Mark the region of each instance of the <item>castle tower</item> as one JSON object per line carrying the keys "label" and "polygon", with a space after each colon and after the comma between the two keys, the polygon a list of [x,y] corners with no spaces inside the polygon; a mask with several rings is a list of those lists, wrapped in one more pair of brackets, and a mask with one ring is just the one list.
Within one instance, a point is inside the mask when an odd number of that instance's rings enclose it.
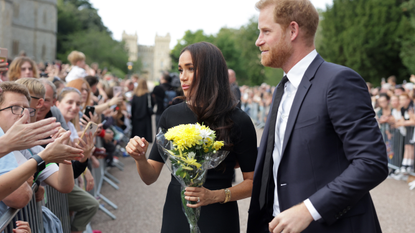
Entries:
{"label": "castle tower", "polygon": [[125,48],[127,49],[129,57],[128,60],[132,62],[133,62],[137,61],[138,47],[138,37],[136,32],[134,35],[129,35],[124,31],[123,30],[122,39],[125,43]]}
{"label": "castle tower", "polygon": [[159,79],[164,71],[169,71],[171,68],[170,48],[169,46],[171,39],[170,35],[168,32],[166,36],[158,36],[156,33],[155,41],[153,63],[153,79],[154,81]]}

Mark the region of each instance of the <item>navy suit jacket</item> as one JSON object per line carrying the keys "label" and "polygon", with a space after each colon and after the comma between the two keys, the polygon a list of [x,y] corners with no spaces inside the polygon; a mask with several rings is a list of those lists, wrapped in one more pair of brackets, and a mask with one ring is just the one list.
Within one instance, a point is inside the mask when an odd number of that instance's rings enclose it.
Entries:
{"label": "navy suit jacket", "polygon": [[[331,232],[342,233],[360,232],[365,233],[381,232],[374,206],[370,196],[369,191],[383,181],[388,174],[386,148],[380,132],[365,81],[354,71],[349,68],[326,62],[321,58],[318,54],[306,71],[298,88],[288,119],[282,150],[282,156],[278,171],[277,181],[278,195],[281,212],[302,202],[308,198],[322,217],[320,221],[313,221],[304,232],[317,233]],[[253,189],[248,221],[248,233],[268,232],[268,223],[272,217],[269,211],[273,204],[269,202],[262,210],[259,205],[259,196],[270,122],[269,116],[267,120],[259,148],[253,183]]]}

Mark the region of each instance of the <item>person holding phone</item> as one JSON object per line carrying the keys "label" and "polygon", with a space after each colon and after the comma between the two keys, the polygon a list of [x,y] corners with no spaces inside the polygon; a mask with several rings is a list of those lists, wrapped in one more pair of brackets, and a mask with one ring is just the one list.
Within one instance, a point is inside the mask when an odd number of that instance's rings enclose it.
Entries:
{"label": "person holding phone", "polygon": [[[78,131],[74,126],[79,124],[79,113],[81,105],[81,101],[82,97],[81,93],[78,89],[71,87],[64,87],[62,90],[57,99],[56,105],[59,109],[64,117],[71,132],[71,142],[74,144],[79,144],[84,150],[85,158],[80,162],[83,162],[92,155],[94,149],[93,134],[88,134],[85,141],[78,136]],[[76,211],[74,218],[71,224],[71,230],[73,233],[78,232],[83,232],[86,228],[87,225],[95,214],[99,206],[99,204],[96,199],[84,190],[75,185],[71,193],[68,194],[69,211]],[[87,189],[91,189],[94,185],[93,180],[87,180]],[[87,177],[91,178],[89,170],[87,168]]]}
{"label": "person holding phone", "polygon": [[[81,110],[85,109],[88,105],[92,106],[91,97],[91,89],[88,83],[85,79],[79,79],[72,81],[67,84],[67,87],[73,87],[79,90],[82,96],[81,101]],[[119,93],[119,94],[115,96],[106,103],[101,104],[97,105],[94,106],[95,110],[95,113],[99,114],[103,113],[103,111],[110,108],[111,106],[120,104],[123,100],[122,93]],[[94,119],[86,119],[89,120],[87,121],[92,120],[97,123]],[[91,116],[87,116],[85,117],[91,118]]]}

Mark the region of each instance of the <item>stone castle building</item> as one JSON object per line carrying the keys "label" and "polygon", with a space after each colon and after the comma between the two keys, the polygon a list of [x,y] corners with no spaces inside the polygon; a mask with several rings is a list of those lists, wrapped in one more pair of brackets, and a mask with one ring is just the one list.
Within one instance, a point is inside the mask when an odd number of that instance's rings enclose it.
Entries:
{"label": "stone castle building", "polygon": [[155,42],[154,46],[146,46],[138,44],[138,39],[137,34],[129,35],[123,32],[122,36],[122,40],[125,41],[126,48],[129,53],[129,61],[135,61],[140,60],[142,64],[141,76],[146,79],[152,81],[158,81],[163,71],[168,71],[171,69],[171,65],[170,50],[169,46],[171,39],[169,32],[166,36],[155,36]]}
{"label": "stone castle building", "polygon": [[57,0],[0,0],[0,48],[8,48],[8,57],[12,59],[20,54],[21,51],[25,51],[26,55],[36,61],[54,61],[56,54],[57,22]]}

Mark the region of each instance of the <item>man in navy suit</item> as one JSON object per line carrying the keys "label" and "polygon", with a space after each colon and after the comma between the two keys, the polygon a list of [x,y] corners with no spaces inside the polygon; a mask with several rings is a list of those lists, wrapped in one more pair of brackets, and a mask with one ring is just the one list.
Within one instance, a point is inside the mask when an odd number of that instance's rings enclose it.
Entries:
{"label": "man in navy suit", "polygon": [[260,11],[258,26],[260,33],[256,43],[262,52],[261,61],[264,66],[283,69],[284,77],[274,93],[273,101],[263,134],[256,164],[248,223],[248,233],[272,232],[279,233],[305,232],[314,233],[334,232],[339,233],[366,233],[381,232],[376,213],[369,191],[383,181],[388,174],[386,151],[375,117],[365,82],[357,73],[349,68],[326,62],[315,50],[314,39],[318,24],[319,16],[313,5],[307,0],[260,0],[256,6]]}

